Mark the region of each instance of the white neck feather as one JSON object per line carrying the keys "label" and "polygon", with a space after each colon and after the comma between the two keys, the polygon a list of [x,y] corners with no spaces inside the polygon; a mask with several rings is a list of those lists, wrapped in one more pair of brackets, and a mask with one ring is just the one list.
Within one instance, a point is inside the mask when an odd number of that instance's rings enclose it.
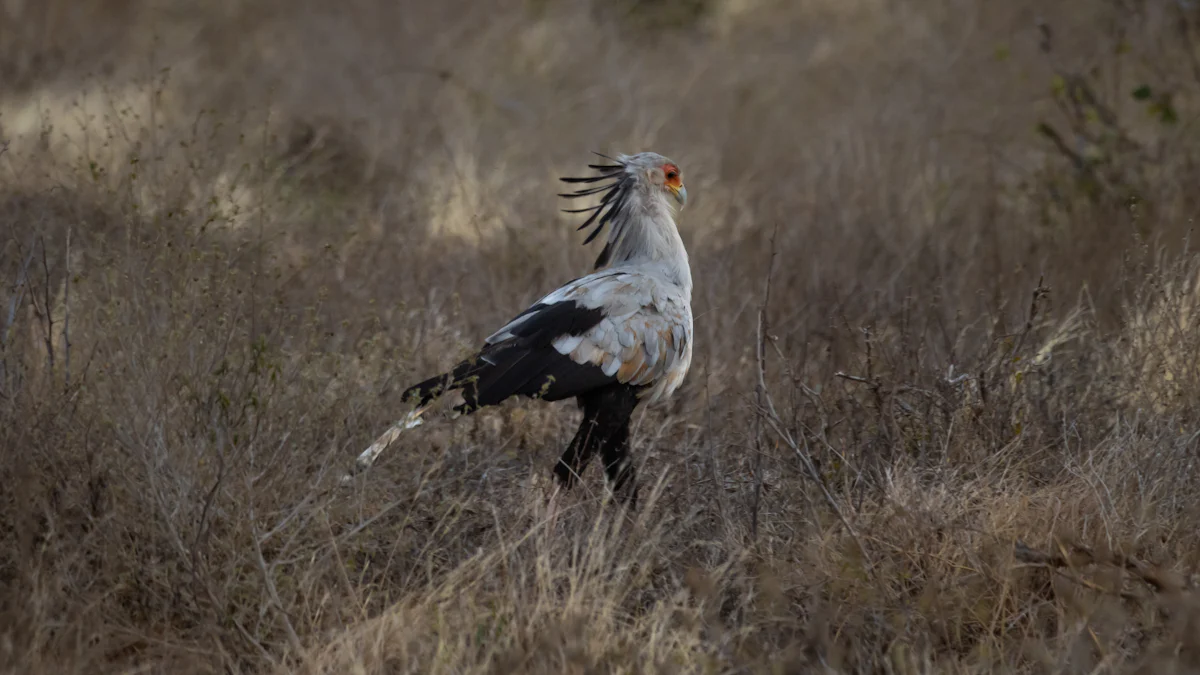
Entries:
{"label": "white neck feather", "polygon": [[609,265],[614,266],[658,266],[664,276],[677,285],[690,297],[693,285],[688,256],[674,219],[676,209],[665,192],[654,186],[638,186],[619,216],[619,226],[611,228],[608,246],[612,249]]}

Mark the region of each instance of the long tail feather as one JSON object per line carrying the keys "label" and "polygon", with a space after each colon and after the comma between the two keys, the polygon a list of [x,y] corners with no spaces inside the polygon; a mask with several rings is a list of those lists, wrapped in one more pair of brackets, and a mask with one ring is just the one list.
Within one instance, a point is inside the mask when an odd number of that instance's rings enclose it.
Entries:
{"label": "long tail feather", "polygon": [[[419,426],[424,422],[421,418],[429,406],[423,406],[410,411],[404,418],[390,427],[381,435],[365,450],[359,455],[356,461],[356,466],[359,471],[367,470],[387,447],[396,440],[402,432]],[[348,474],[342,477],[344,483],[353,477]]]}

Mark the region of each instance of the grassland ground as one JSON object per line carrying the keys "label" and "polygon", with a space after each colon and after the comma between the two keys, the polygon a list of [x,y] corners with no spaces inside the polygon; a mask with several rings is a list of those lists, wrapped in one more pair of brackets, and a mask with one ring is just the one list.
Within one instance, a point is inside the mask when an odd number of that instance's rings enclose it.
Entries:
{"label": "grassland ground", "polygon": [[[14,673],[1200,673],[1200,394],[1200,267],[1191,248],[1200,174],[1198,13],[1187,4],[1159,1],[732,0],[417,2],[10,0],[0,7],[0,669]],[[403,386],[446,367],[540,294],[585,271],[593,258],[555,197],[557,177],[578,171],[592,152],[658,151],[681,164],[692,200],[679,218],[695,276],[696,349],[691,376],[670,403],[638,412],[635,454],[648,496],[635,515],[611,505],[595,470],[574,493],[555,493],[549,469],[579,420],[575,406],[518,402],[408,433],[348,488],[338,481],[358,453],[403,412]]]}

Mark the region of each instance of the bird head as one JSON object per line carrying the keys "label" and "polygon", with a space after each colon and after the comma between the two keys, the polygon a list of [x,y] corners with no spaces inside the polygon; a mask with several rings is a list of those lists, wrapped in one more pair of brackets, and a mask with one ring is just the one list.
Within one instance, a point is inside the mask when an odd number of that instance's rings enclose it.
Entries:
{"label": "bird head", "polygon": [[[595,263],[596,270],[610,263],[614,255],[621,257],[632,252],[646,249],[632,242],[646,242],[645,236],[665,225],[678,237],[671,213],[686,204],[687,194],[678,165],[664,156],[649,151],[632,155],[618,155],[614,158],[594,153],[612,163],[587,165],[599,173],[589,177],[563,177],[562,181],[580,185],[576,191],[558,195],[570,199],[599,195],[599,204],[579,209],[564,209],[569,213],[591,213],[578,229],[583,230],[595,224],[595,228],[584,240],[586,246],[609,224],[608,241]],[[616,251],[621,247],[628,249],[623,253]],[[637,235],[631,241],[627,235]]]}
{"label": "bird head", "polygon": [[632,173],[638,181],[642,181],[653,189],[658,189],[672,197],[680,208],[686,205],[687,197],[687,191],[682,180],[682,172],[673,161],[659,154],[650,152],[645,152],[630,156],[619,156],[627,173]]}
{"label": "bird head", "polygon": [[598,175],[586,177],[562,177],[563,182],[582,185],[575,192],[559,193],[560,197],[571,199],[600,195],[600,202],[594,206],[577,209],[564,209],[568,213],[592,213],[578,229],[583,230],[594,224],[595,228],[585,240],[584,244],[590,243],[607,224],[621,217],[626,206],[640,197],[661,195],[669,197],[681,208],[686,205],[687,191],[682,180],[682,172],[672,160],[653,152],[644,152],[631,155],[619,155],[615,158],[595,153],[602,158],[610,160],[610,164],[588,164],[589,168],[596,170]]}

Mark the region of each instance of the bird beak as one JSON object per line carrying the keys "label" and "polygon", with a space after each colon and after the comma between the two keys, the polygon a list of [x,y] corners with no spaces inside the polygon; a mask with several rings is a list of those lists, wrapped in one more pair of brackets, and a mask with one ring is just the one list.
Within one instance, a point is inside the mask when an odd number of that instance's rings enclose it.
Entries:
{"label": "bird beak", "polygon": [[681,185],[678,189],[672,188],[672,191],[676,200],[681,208],[686,206],[687,198],[687,191],[685,186]]}

